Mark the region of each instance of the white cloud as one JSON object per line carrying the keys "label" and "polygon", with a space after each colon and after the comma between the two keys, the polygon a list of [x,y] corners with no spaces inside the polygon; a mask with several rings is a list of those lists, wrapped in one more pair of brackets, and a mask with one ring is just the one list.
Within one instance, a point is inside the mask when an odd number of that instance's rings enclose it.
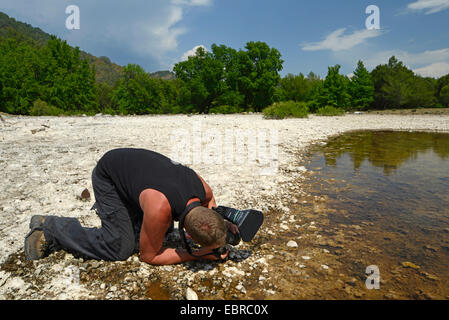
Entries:
{"label": "white cloud", "polygon": [[379,52],[372,56],[364,60],[365,65],[372,68],[380,64],[385,64],[391,56],[395,56],[399,60],[404,62],[405,64],[415,66],[422,66],[440,62],[449,62],[449,48],[443,48],[445,49],[432,50],[428,50],[421,52],[416,53],[412,53],[402,50],[391,50],[383,51]]}
{"label": "white cloud", "polygon": [[382,34],[382,30],[366,30],[368,29],[357,30],[350,34],[344,35],[346,28],[341,28],[331,33],[323,40],[319,42],[304,44],[302,48],[305,51],[309,51],[328,50],[337,51],[348,50],[358,45],[364,43],[368,39],[377,37]]}
{"label": "white cloud", "polygon": [[449,8],[449,0],[418,0],[418,1],[410,3],[407,7],[408,11],[426,11],[425,14],[431,14],[439,12]]}
{"label": "white cloud", "polygon": [[182,57],[181,56],[181,61],[185,61],[188,60],[188,57],[193,56],[197,55],[196,54],[197,49],[201,47],[202,48],[207,51],[206,47],[203,45],[198,45],[184,53]]}
{"label": "white cloud", "polygon": [[178,5],[182,5],[199,6],[206,6],[211,5],[212,1],[213,0],[172,0],[171,2],[174,4]]}
{"label": "white cloud", "polygon": [[157,24],[149,23],[146,21],[142,21],[140,28],[142,34],[139,33],[139,37],[143,36],[140,40],[135,38],[135,48],[143,54],[149,53],[152,54],[162,54],[167,51],[176,50],[178,45],[178,37],[186,32],[186,28],[176,27],[174,26],[183,19],[183,12],[181,7],[170,7],[166,9],[167,13],[163,21]]}
{"label": "white cloud", "polygon": [[47,32],[67,40],[71,44],[98,56],[105,55],[110,57],[114,61],[122,64],[131,63],[137,63],[150,70],[167,68],[174,55],[179,55],[177,51],[180,37],[188,32],[188,27],[183,23],[187,9],[192,9],[213,4],[213,0],[137,0],[129,2],[77,0],[76,3],[80,9],[81,23],[81,29],[75,32],[65,29],[65,8],[74,1],[68,0],[25,1],[7,0],[0,0],[0,10],[20,21],[26,22]]}
{"label": "white cloud", "polygon": [[427,66],[412,70],[415,72],[415,73],[424,77],[433,77],[438,78],[447,74],[449,74],[449,63],[445,62],[440,62],[438,63],[433,63]]}
{"label": "white cloud", "polygon": [[372,69],[381,64],[386,64],[391,56],[395,56],[398,60],[403,62],[406,66],[418,74],[427,77],[433,77],[437,78],[449,73],[449,48],[443,48],[445,49],[429,50],[421,52],[409,52],[402,50],[388,50],[370,54],[362,59],[368,69]]}

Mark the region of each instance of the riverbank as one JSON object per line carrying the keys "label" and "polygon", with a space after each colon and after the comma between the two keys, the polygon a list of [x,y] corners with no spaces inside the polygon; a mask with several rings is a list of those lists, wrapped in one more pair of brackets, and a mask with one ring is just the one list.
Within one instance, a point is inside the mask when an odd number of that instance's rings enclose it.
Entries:
{"label": "riverbank", "polygon": [[[337,256],[325,247],[326,237],[320,221],[320,203],[324,204],[325,200],[311,196],[306,188],[309,174],[302,164],[307,160],[303,153],[310,144],[349,130],[376,129],[449,131],[449,116],[360,114],[337,117],[311,117],[303,119],[266,120],[259,114],[248,115],[146,116],[115,117],[111,116],[81,117],[31,117],[3,115],[0,125],[0,172],[4,179],[0,187],[0,299],[183,299],[188,288],[192,288],[200,299],[277,299],[388,298],[388,292],[363,292],[364,281],[353,277],[341,276],[337,263]],[[26,263],[23,259],[23,239],[27,232],[30,217],[35,214],[49,214],[78,217],[85,226],[99,226],[99,221],[91,209],[94,200],[90,176],[97,160],[107,151],[119,147],[147,148],[170,156],[175,160],[188,164],[206,180],[214,191],[217,203],[242,208],[254,207],[267,213],[264,225],[252,243],[238,245],[231,253],[229,260],[223,263],[189,263],[181,265],[156,267],[140,263],[136,255],[125,262],[82,261],[60,251],[40,261]],[[241,148],[237,141],[242,134],[258,136],[255,145],[249,140],[243,140],[243,159],[234,158],[227,162],[226,136],[235,138],[234,149]],[[91,193],[91,199],[82,200],[78,198],[86,187]],[[169,245],[177,245],[177,234],[173,232],[167,240]],[[189,152],[180,153],[177,147],[185,146]],[[224,146],[221,150],[214,141],[222,141]],[[396,294],[390,298],[405,298]]]}

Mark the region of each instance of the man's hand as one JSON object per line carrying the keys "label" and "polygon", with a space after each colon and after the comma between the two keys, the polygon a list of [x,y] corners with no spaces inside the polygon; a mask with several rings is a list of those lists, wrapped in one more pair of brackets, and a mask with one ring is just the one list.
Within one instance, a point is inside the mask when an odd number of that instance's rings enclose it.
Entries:
{"label": "man's hand", "polygon": [[238,226],[234,224],[229,221],[225,220],[225,223],[227,227],[233,234],[237,234],[239,231]]}
{"label": "man's hand", "polygon": [[[200,260],[202,259],[215,261],[219,260],[219,259],[216,255],[212,254],[208,255],[198,258]],[[211,249],[207,248],[203,248],[194,252],[195,255],[201,255],[206,254],[212,251]],[[221,259],[225,259],[228,255],[229,254],[229,250],[227,250],[222,254],[220,255],[220,259]]]}

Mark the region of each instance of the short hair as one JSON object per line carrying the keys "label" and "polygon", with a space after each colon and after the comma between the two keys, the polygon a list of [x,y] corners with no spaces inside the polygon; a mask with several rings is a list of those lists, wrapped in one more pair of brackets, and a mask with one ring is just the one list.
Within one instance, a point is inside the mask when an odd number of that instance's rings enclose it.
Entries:
{"label": "short hair", "polygon": [[226,245],[226,226],[223,217],[213,210],[200,206],[199,206],[192,209],[187,215],[185,221],[185,227],[187,231],[193,239],[196,242],[202,246],[208,246],[216,244],[222,247]]}

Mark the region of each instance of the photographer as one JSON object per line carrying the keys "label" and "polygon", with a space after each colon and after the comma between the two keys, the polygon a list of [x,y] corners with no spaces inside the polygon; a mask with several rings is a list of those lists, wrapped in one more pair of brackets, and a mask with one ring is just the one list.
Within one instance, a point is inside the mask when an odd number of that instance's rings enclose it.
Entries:
{"label": "photographer", "polygon": [[[149,150],[141,149],[123,148],[109,151],[99,160],[92,173],[92,182],[96,201],[93,207],[101,220],[101,228],[84,228],[76,218],[49,216],[32,216],[30,224],[31,230],[25,239],[25,254],[28,261],[43,258],[53,251],[62,249],[82,258],[114,261],[125,260],[134,253],[139,252],[141,261],[156,265],[165,265],[200,259],[218,260],[226,258],[228,250],[218,254],[215,249],[225,247],[229,233],[238,234],[237,226],[227,221],[213,209],[216,205],[212,190],[204,180],[191,169],[175,162],[160,154]],[[182,215],[181,233],[184,238],[184,227],[194,242],[202,246],[199,250],[164,248],[163,243],[165,235],[174,221],[178,221]]]}

